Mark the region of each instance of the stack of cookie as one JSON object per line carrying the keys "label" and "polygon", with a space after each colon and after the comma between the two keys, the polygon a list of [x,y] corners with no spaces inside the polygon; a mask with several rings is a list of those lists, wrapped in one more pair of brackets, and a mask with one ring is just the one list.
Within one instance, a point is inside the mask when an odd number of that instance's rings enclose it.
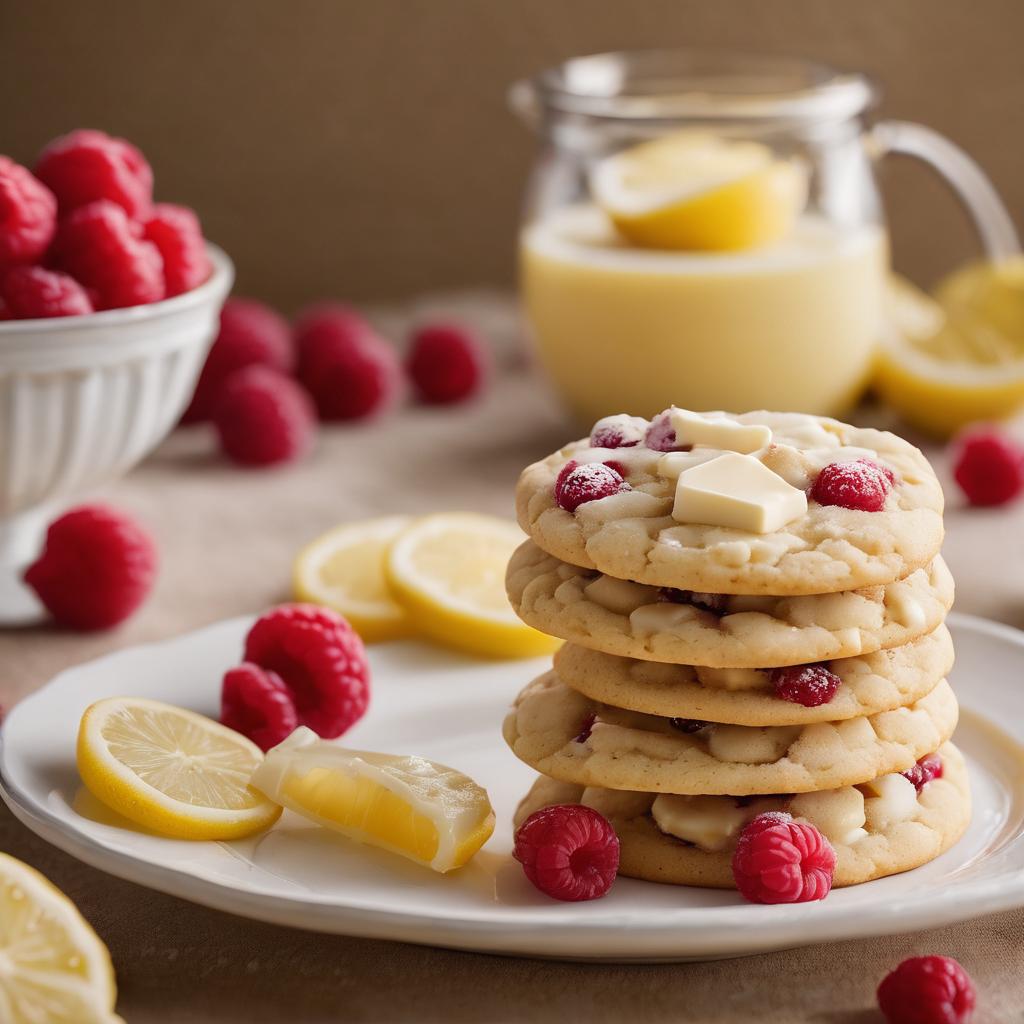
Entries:
{"label": "stack of cookie", "polygon": [[619,832],[623,875],[684,885],[732,886],[732,850],[745,824],[764,811],[783,811],[818,828],[838,854],[834,885],[853,884],[919,866],[954,844],[968,825],[970,803],[964,760],[951,741],[958,705],[945,677],[953,664],[952,642],[944,621],[953,599],[953,581],[939,553],[943,533],[941,488],[921,451],[892,434],[799,414],[694,414],[674,407],[650,421],[619,415],[598,422],[590,436],[525,469],[517,489],[518,519],[530,537],[510,560],[507,581],[510,600],[524,622],[566,640],[549,671],[528,685],[505,720],[504,736],[515,754],[541,774],[518,810],[517,823],[547,804],[582,803],[600,811]]}

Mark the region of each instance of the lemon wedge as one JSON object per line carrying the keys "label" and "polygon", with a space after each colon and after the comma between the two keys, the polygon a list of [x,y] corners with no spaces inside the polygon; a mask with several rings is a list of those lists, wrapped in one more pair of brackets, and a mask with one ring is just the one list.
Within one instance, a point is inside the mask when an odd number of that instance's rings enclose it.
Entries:
{"label": "lemon wedge", "polygon": [[561,643],[523,623],[515,616],[507,597],[504,584],[506,566],[513,552],[525,538],[515,522],[473,513],[440,513],[417,520],[396,538],[386,556],[385,573],[393,595],[405,608],[417,630],[440,643],[476,654],[498,657],[524,657],[550,653]]}
{"label": "lemon wedge", "polygon": [[300,727],[287,739],[269,751],[253,777],[253,785],[275,801],[301,815],[357,841],[385,849],[442,873],[464,866],[492,834],[496,818],[485,790],[464,774],[423,758],[348,750],[323,741],[307,727]]}
{"label": "lemon wedge", "polygon": [[223,840],[239,838],[266,829],[276,821],[282,810],[249,786],[250,777],[264,757],[258,747],[240,734],[196,713],[152,700],[140,698],[107,698],[88,707],[80,723],[77,748],[78,770],[87,788],[104,804],[128,819],[155,832],[182,839]]}
{"label": "lemon wedge", "polygon": [[786,235],[806,201],[807,175],[801,162],[776,158],[769,148],[754,142],[728,141],[706,133],[679,131],[639,145],[600,161],[590,176],[591,194],[627,240],[639,246],[679,250],[740,250],[765,245]]}
{"label": "lemon wedge", "polygon": [[0,853],[0,1019],[6,1024],[108,1024],[120,1020],[112,1013],[116,997],[114,973],[108,950],[71,901],[36,870],[6,854]]}
{"label": "lemon wedge", "polygon": [[413,520],[404,516],[392,516],[341,525],[313,541],[299,553],[293,568],[293,591],[298,600],[327,606],[343,615],[366,642],[377,642],[397,638],[409,634],[410,628],[406,612],[391,596],[384,576],[384,556],[392,541]]}
{"label": "lemon wedge", "polygon": [[883,334],[873,384],[879,395],[911,424],[932,435],[945,438],[973,422],[1006,418],[1024,405],[1024,329],[1017,336],[999,329],[997,322],[1009,327],[1009,319],[984,315],[983,292],[990,296],[988,276],[972,272],[970,279],[961,278],[937,293],[948,301],[940,304],[905,280],[896,278],[890,295],[888,328]]}
{"label": "lemon wedge", "polygon": [[998,263],[982,262],[970,264],[951,273],[936,286],[935,297],[952,318],[958,316],[986,325],[1005,338],[1016,340],[1016,355],[1024,354],[1024,256],[1018,256]]}

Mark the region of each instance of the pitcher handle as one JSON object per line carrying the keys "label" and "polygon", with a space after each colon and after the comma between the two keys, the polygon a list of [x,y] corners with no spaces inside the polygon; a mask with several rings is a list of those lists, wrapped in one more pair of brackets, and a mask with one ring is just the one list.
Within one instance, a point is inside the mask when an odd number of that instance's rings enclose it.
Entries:
{"label": "pitcher handle", "polygon": [[1001,261],[1020,253],[1020,242],[1014,223],[994,186],[980,166],[962,149],[938,132],[917,123],[895,120],[880,121],[869,130],[869,144],[878,158],[893,153],[914,157],[930,165],[951,187],[970,215],[988,258],[993,261]]}

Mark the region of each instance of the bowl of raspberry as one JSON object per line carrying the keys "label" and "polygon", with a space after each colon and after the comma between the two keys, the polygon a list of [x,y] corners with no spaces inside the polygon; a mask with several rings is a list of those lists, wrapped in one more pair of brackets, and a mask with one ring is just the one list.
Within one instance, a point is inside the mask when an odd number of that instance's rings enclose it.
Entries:
{"label": "bowl of raspberry", "polygon": [[130,143],[95,130],[78,130],[50,142],[30,169],[0,154],[0,621],[18,621],[36,612],[15,580],[39,549],[45,522],[72,496],[124,474],[155,447],[178,421],[189,399],[217,329],[219,312],[233,282],[234,268],[226,253],[204,239],[198,218],[190,208],[153,200],[153,174],[143,154]]}

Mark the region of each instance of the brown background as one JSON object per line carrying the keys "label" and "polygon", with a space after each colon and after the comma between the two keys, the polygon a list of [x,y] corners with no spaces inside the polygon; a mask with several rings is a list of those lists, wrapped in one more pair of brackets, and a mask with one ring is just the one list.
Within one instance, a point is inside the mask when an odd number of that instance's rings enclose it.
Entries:
{"label": "brown background", "polygon": [[[289,306],[330,293],[359,300],[399,297],[428,289],[510,283],[520,190],[533,153],[533,141],[505,109],[507,83],[572,55],[609,49],[679,45],[809,56],[876,75],[887,88],[883,114],[925,121],[962,144],[986,166],[1015,214],[1024,206],[1024,58],[1024,5],[1017,0],[627,0],[91,0],[0,0],[0,151],[27,162],[52,135],[85,124],[123,134],[140,144],[156,168],[159,197],[196,206],[210,235],[232,253],[240,268],[239,288]],[[972,250],[972,236],[944,190],[923,170],[901,160],[886,171],[899,266],[925,283]]]}

